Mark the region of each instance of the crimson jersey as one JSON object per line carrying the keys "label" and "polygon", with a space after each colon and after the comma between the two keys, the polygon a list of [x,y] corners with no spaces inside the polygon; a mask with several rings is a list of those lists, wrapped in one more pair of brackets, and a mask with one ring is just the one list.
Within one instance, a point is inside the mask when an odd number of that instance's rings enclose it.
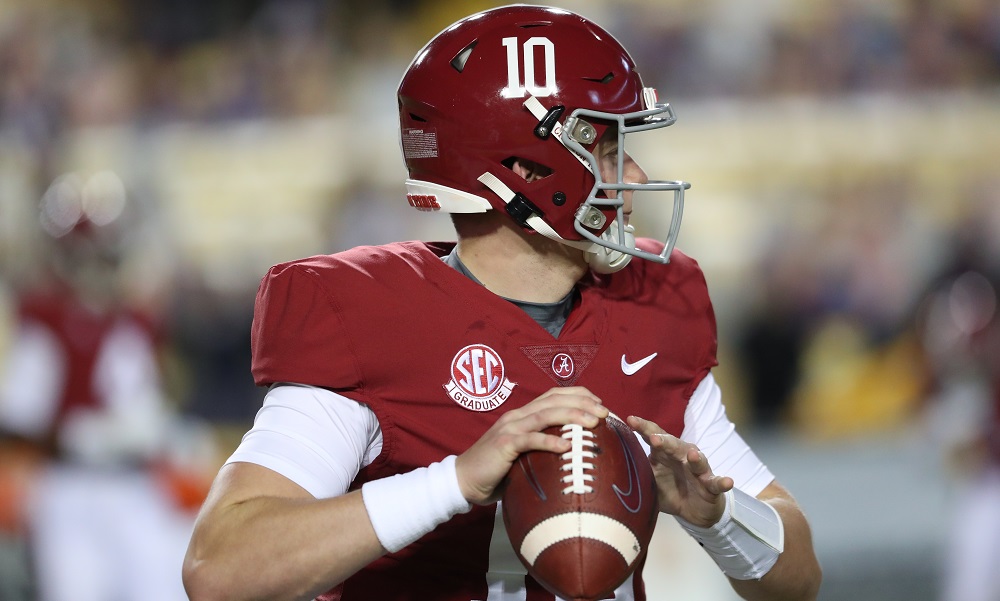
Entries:
{"label": "crimson jersey", "polygon": [[[695,388],[716,363],[716,336],[714,316],[704,278],[695,261],[675,250],[670,265],[634,260],[623,271],[607,276],[589,275],[578,287],[580,294],[557,340],[519,308],[471,280],[441,261],[454,245],[407,242],[354,250],[276,265],[263,279],[257,296],[253,329],[253,375],[258,386],[290,381],[327,388],[371,407],[379,421],[383,437],[383,452],[357,476],[352,486],[421,467],[466,450],[507,410],[523,406],[553,386],[583,385],[599,396],[610,410],[623,417],[634,414],[653,420],[678,437],[683,429],[684,410]],[[463,600],[484,599],[495,507],[475,507],[471,512],[457,516],[401,551],[380,558],[323,598],[399,600],[410,599]],[[528,599],[553,599],[528,577]],[[659,252],[658,242],[641,240],[644,249]],[[644,598],[640,577],[636,579],[636,599]]]}
{"label": "crimson jersey", "polygon": [[150,348],[154,348],[158,341],[156,324],[151,317],[124,306],[117,306],[98,311],[91,309],[70,290],[54,284],[52,288],[31,293],[19,300],[18,317],[20,322],[44,328],[57,346],[57,355],[63,364],[50,368],[62,375],[62,386],[57,390],[53,415],[46,432],[40,434],[41,441],[55,449],[59,431],[69,414],[78,409],[102,410],[108,401],[104,396],[107,390],[107,382],[101,382],[98,365],[112,338],[122,328],[128,328],[148,341]]}

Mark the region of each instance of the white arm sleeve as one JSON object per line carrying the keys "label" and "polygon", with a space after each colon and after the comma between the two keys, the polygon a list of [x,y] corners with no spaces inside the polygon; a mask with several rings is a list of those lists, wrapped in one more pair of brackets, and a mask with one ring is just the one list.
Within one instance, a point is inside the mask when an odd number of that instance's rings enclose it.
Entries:
{"label": "white arm sleeve", "polygon": [[317,498],[326,498],[344,494],[362,467],[369,465],[382,450],[382,434],[376,417],[369,407],[325,389],[301,385],[278,385],[268,392],[250,430],[227,462],[250,462],[270,469],[288,478]]}
{"label": "white arm sleeve", "polygon": [[52,425],[59,405],[59,394],[66,377],[66,360],[58,341],[49,329],[32,322],[24,322],[17,330],[4,366],[0,367],[0,427],[26,437],[41,437]]}
{"label": "white arm sleeve", "polygon": [[728,418],[721,400],[721,390],[710,373],[700,383],[693,394],[685,411],[684,428],[680,438],[696,445],[705,453],[714,474],[733,478],[736,488],[755,497],[774,480],[774,476],[737,432],[734,425]]}

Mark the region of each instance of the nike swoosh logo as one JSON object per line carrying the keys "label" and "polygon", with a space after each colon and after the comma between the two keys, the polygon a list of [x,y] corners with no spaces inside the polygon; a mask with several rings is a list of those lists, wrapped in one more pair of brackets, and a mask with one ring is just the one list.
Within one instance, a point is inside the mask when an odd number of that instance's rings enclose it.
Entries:
{"label": "nike swoosh logo", "polygon": [[546,501],[547,497],[536,477],[533,467],[530,460],[530,455],[522,455],[519,459],[518,463],[528,482],[537,495],[542,501]]}
{"label": "nike swoosh logo", "polygon": [[630,364],[626,359],[625,353],[622,355],[621,362],[621,368],[624,374],[629,376],[636,373],[654,359],[659,354],[654,352],[654,353],[644,358]]}
{"label": "nike swoosh logo", "polygon": [[[611,487],[626,510],[633,514],[638,512],[642,505],[642,492],[640,484],[640,477],[638,471],[638,465],[624,437],[632,433],[623,433],[620,428],[612,427],[618,436],[626,459],[629,482],[625,491],[616,484]],[[634,501],[634,507],[630,503]]]}

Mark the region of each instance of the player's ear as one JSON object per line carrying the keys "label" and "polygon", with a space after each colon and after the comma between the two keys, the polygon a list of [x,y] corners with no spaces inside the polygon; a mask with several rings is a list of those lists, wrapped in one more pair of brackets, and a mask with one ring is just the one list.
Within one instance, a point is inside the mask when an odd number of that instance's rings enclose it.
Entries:
{"label": "player's ear", "polygon": [[544,165],[539,164],[533,161],[520,158],[515,158],[511,164],[511,170],[527,181],[531,182],[551,174],[552,170]]}
{"label": "player's ear", "polygon": [[529,182],[535,179],[534,172],[534,165],[529,161],[521,159],[516,159],[511,166],[511,170],[513,171],[522,178]]}

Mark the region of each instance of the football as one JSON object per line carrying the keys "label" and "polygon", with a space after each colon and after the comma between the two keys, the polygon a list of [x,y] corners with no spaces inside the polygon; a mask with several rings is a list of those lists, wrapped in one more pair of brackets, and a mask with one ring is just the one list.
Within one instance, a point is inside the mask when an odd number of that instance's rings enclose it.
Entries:
{"label": "football", "polygon": [[561,454],[539,451],[523,453],[511,467],[502,501],[502,513],[508,536],[516,553],[530,575],[552,593],[564,599],[578,601],[608,598],[632,573],[645,555],[658,515],[655,481],[646,455],[633,430],[624,422],[612,414],[591,430],[575,425],[550,427],[544,432],[561,436],[572,443],[571,451]]}

